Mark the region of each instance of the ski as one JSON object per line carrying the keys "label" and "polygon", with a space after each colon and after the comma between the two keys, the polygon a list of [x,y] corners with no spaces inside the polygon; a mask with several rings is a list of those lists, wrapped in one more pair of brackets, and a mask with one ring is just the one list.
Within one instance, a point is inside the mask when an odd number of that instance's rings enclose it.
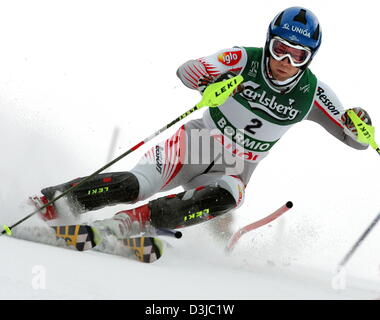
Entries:
{"label": "ski", "polygon": [[[91,226],[85,225],[69,225],[65,226],[53,226],[51,227],[54,231],[57,238],[65,240],[66,244],[75,248],[76,250],[81,251],[89,250],[97,246],[101,241],[96,232]],[[161,239],[153,237],[136,237],[134,238],[128,238],[123,240],[123,244],[131,250],[137,260],[146,263],[152,263],[159,259],[162,255],[164,246]]]}
{"label": "ski", "polygon": [[151,263],[157,260],[162,256],[164,247],[163,243],[160,239],[152,237],[138,237],[136,238],[128,238],[123,240],[123,243],[132,250],[136,258],[140,261],[146,263]]}
{"label": "ski", "polygon": [[[85,224],[77,225],[51,226],[50,228],[54,230],[55,235],[57,239],[63,239],[67,245],[75,248],[76,250],[81,251],[89,250],[94,248],[102,242],[101,238],[97,234],[96,230],[90,226]],[[128,238],[123,240],[123,245],[131,250],[135,258],[139,261],[147,263],[151,263],[157,260],[162,256],[164,248],[163,241],[156,237],[145,237]],[[181,238],[183,234],[179,231],[161,228],[156,230],[157,235],[166,236],[177,238]],[[41,204],[37,200],[37,196],[28,198],[37,209],[41,209]]]}
{"label": "ski", "polygon": [[65,226],[53,226],[51,227],[54,231],[57,238],[64,239],[67,245],[75,247],[76,250],[81,251],[89,250],[95,247],[95,246],[101,242],[95,240],[96,236],[93,230],[90,226],[86,225],[69,225]]}

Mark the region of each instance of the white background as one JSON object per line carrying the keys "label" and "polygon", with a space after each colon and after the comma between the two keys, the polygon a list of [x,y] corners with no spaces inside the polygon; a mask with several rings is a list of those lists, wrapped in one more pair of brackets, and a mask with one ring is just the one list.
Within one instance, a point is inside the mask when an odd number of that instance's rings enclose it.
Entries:
{"label": "white background", "polygon": [[[28,196],[39,193],[41,188],[90,174],[106,163],[112,134],[115,128],[120,128],[115,157],[189,109],[200,100],[199,94],[184,87],[175,74],[179,65],[188,60],[211,54],[220,49],[235,46],[264,46],[267,29],[272,18],[284,8],[298,4],[309,8],[319,17],[323,33],[322,47],[311,65],[311,70],[334,90],[346,108],[361,107],[368,111],[376,128],[380,126],[380,110],[377,102],[379,65],[377,61],[378,9],[375,1],[224,1],[128,1],[40,0],[28,1],[0,1],[0,176],[1,224],[11,224],[32,211],[25,203]],[[305,121],[288,132],[256,170],[246,191],[246,202],[234,215],[233,230],[266,215],[290,199],[295,207],[282,218],[272,224],[245,236],[243,242],[232,257],[235,266],[229,270],[229,260],[218,258],[224,244],[214,244],[211,226],[196,226],[184,231],[184,239],[158,263],[163,269],[154,271],[160,275],[173,272],[178,254],[191,253],[189,259],[204,259],[212,265],[227,265],[208,289],[214,288],[223,298],[235,298],[217,285],[232,273],[246,280],[245,276],[255,279],[255,271],[273,273],[274,267],[283,268],[293,276],[300,268],[319,271],[327,286],[337,264],[380,210],[380,199],[378,195],[380,158],[374,150],[359,151],[351,149],[328,134],[317,124]],[[1,237],[0,248],[14,253],[14,260],[1,265],[0,273],[13,287],[16,282],[24,283],[19,293],[16,289],[13,297],[24,298],[29,278],[20,275],[31,274],[32,266],[41,264],[58,269],[60,253],[52,266],[47,260],[39,261],[43,251],[61,250]],[[346,270],[350,276],[368,281],[380,292],[380,225],[369,236],[353,257]],[[147,145],[114,165],[112,171],[129,170],[151,145]],[[62,293],[58,275],[50,278],[50,298],[70,297],[70,291]],[[135,267],[136,263],[125,260],[115,260],[114,268]],[[260,298],[260,291],[242,290],[241,298]],[[96,214],[110,217],[117,209],[111,208]],[[284,298],[281,294],[268,291],[264,298]],[[301,298],[303,291],[291,291],[287,298]],[[163,140],[175,131],[178,125],[155,140]],[[75,298],[99,297],[79,291]],[[191,298],[195,291],[188,290],[181,298]],[[202,265],[194,265],[195,273],[203,273]],[[28,249],[29,264],[23,265],[24,255]],[[328,295],[310,296],[305,293],[304,297],[332,298]],[[104,285],[105,292],[120,292]],[[242,265],[250,271],[239,275]],[[87,253],[76,260],[86,262]],[[115,298],[130,298],[121,292]],[[102,260],[113,261],[111,256],[102,256]],[[33,298],[41,297],[33,290]],[[188,118],[200,118],[200,113]],[[34,217],[24,224],[34,223]]]}

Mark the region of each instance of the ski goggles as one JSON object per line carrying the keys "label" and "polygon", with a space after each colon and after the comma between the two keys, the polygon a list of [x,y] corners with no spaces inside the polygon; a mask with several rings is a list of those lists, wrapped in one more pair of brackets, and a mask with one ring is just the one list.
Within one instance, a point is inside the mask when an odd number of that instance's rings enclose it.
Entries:
{"label": "ski goggles", "polygon": [[312,54],[310,49],[299,45],[294,45],[279,37],[275,37],[270,40],[269,50],[273,58],[280,61],[286,58],[289,58],[291,65],[295,67],[300,67],[304,65],[309,62]]}

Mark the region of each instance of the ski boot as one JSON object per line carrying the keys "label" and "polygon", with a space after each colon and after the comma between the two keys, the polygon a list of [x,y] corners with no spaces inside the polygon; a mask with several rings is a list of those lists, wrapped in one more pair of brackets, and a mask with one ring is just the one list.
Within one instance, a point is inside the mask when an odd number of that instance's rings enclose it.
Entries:
{"label": "ski boot", "polygon": [[100,220],[93,222],[90,226],[94,235],[94,242],[98,245],[104,241],[108,236],[112,236],[119,240],[121,240],[125,246],[132,250],[133,253],[139,261],[149,263],[156,261],[162,256],[164,245],[160,239],[155,237],[157,234],[157,230],[151,225],[150,218],[150,212],[149,205],[147,204],[135,209],[120,211],[113,217],[109,219]]}
{"label": "ski boot", "polygon": [[[150,216],[150,209],[148,204],[129,210],[120,211],[116,215],[109,219],[98,220],[90,224],[97,236],[101,238],[106,237],[110,235],[115,237],[120,240],[133,237],[150,236],[156,236],[156,229],[151,225]],[[96,241],[99,242],[99,239]]]}
{"label": "ski boot", "polygon": [[[57,210],[56,209],[52,203],[39,211],[39,213],[41,217],[44,221],[48,221],[53,220],[58,218]],[[32,203],[36,208],[37,209],[39,209],[45,205],[49,202],[47,198],[44,196],[34,196],[29,198]]]}

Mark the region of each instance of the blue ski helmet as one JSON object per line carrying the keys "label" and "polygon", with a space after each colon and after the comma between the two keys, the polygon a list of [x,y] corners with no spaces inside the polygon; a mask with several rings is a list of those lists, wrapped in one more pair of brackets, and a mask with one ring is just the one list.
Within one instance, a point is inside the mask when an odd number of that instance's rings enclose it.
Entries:
{"label": "blue ski helmet", "polygon": [[269,54],[268,49],[270,40],[275,36],[278,36],[294,44],[301,45],[310,48],[312,53],[311,58],[308,64],[309,64],[320,47],[322,34],[318,19],[310,10],[300,7],[290,7],[278,14],[269,25],[266,42],[266,54]]}

